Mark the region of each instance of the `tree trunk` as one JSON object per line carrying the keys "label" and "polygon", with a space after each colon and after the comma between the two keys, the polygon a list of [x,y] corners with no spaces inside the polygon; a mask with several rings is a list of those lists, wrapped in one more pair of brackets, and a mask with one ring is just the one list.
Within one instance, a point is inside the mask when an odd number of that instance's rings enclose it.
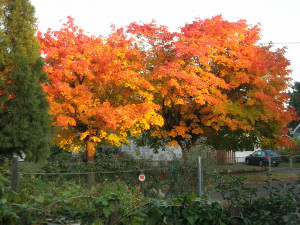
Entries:
{"label": "tree trunk", "polygon": [[[90,164],[94,162],[95,156],[95,143],[90,141],[87,141],[86,144],[86,153],[87,163]],[[95,185],[95,176],[94,172],[90,172],[89,174],[88,172],[87,181],[88,185],[91,186]]]}
{"label": "tree trunk", "polygon": [[89,162],[93,162],[95,157],[95,143],[90,141],[87,141],[86,144],[86,151],[87,161]]}

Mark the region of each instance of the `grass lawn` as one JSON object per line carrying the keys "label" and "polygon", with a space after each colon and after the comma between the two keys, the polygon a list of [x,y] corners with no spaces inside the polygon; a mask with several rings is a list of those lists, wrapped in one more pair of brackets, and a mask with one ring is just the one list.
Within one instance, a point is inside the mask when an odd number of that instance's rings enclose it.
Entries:
{"label": "grass lawn", "polygon": [[[43,163],[26,162],[19,162],[19,172],[24,173],[31,173],[40,172],[42,167],[43,167]],[[5,165],[2,165],[5,170],[9,171],[11,170],[11,166],[7,160],[4,164]]]}
{"label": "grass lawn", "polygon": [[246,182],[247,181],[248,182],[255,181],[253,182],[265,181],[271,178],[271,179],[274,178],[282,180],[293,179],[299,179],[299,173],[275,173],[270,177],[265,173],[259,173],[255,174],[243,174],[242,176],[247,178]]}
{"label": "grass lawn", "polygon": [[216,165],[216,169],[218,172],[222,172],[231,171],[233,173],[245,173],[258,172],[262,172],[266,171],[266,168],[264,167],[255,166],[251,165],[241,164],[228,164],[224,165]]}
{"label": "grass lawn", "polygon": [[43,165],[43,163],[39,163],[27,162],[20,162],[19,167],[19,171],[23,173],[31,173],[40,172]]}
{"label": "grass lawn", "polygon": [[[279,167],[290,167],[290,163],[284,162],[283,162],[279,164]],[[297,162],[293,162],[293,168],[300,168],[300,163],[299,162],[295,163]]]}
{"label": "grass lawn", "polygon": [[[217,165],[215,169],[219,172],[224,172],[230,170],[232,174],[238,176],[242,176],[246,178],[246,182],[261,182],[265,181],[270,178],[267,174],[268,170],[268,167],[262,167],[250,165],[240,164],[237,164],[233,165]],[[288,172],[286,173],[278,173],[274,172],[271,177],[272,178],[277,178],[282,180],[289,179],[299,179],[299,173]],[[282,167],[289,167],[289,163],[283,163],[279,165]],[[300,168],[300,164],[298,163],[293,163],[295,169],[296,168]],[[275,169],[277,167],[271,167]]]}

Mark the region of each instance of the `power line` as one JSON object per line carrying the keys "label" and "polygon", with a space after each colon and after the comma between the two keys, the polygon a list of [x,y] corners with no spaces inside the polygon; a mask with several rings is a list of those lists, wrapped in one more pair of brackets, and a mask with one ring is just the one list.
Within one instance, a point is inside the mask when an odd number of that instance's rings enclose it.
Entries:
{"label": "power line", "polygon": [[276,44],[281,45],[287,45],[296,44],[300,44],[300,42],[289,42],[275,43],[269,42],[271,43],[256,43],[259,44],[267,44],[278,45]]}

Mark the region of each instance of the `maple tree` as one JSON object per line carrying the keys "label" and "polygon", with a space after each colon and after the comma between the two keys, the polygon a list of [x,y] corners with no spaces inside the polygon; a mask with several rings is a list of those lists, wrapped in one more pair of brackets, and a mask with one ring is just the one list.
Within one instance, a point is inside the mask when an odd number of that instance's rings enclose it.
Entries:
{"label": "maple tree", "polygon": [[49,103],[43,90],[40,84],[46,81],[47,77],[43,69],[43,60],[39,54],[39,43],[35,36],[35,25],[36,19],[34,16],[34,8],[28,0],[3,0],[0,4],[0,107],[0,154],[8,157],[16,154],[20,155],[25,154],[26,160],[37,161],[46,157],[49,147],[49,143],[51,120],[48,114]]}
{"label": "maple tree", "polygon": [[[257,45],[257,42],[260,38],[260,28],[256,26],[250,27],[244,19],[236,22],[228,22],[219,15],[210,19],[201,20],[199,19],[182,27],[180,32],[170,33],[165,26],[159,26],[154,23],[144,24],[133,23],[128,26],[127,32],[131,33],[136,39],[140,49],[145,53],[145,68],[143,72],[151,84],[156,87],[154,97],[155,103],[161,106],[160,113],[165,122],[163,127],[154,127],[149,134],[151,140],[161,141],[163,139],[172,144],[178,144],[186,148],[194,144],[200,136],[207,137],[207,141],[218,149],[224,149],[233,150],[249,148],[259,143],[263,146],[277,147],[283,145],[288,146],[293,144],[288,138],[281,136],[286,133],[285,125],[295,117],[294,111],[284,108],[289,98],[285,91],[289,85],[289,61],[284,57],[285,49],[272,50],[272,45],[266,46]],[[145,138],[149,140],[149,135]]]}
{"label": "maple tree", "polygon": [[197,20],[182,27],[180,32],[169,32],[167,27],[158,25],[154,23],[144,24],[133,23],[129,25],[126,32],[122,29],[113,29],[111,35],[107,38],[88,36],[76,25],[71,17],[60,31],[39,32],[38,36],[47,65],[45,69],[49,77],[49,82],[43,86],[51,105],[51,115],[58,127],[57,142],[60,147],[78,150],[82,145],[86,146],[88,159],[92,160],[96,143],[104,142],[118,146],[123,143],[128,143],[128,136],[138,138],[145,144],[144,140],[163,145],[167,142],[187,149],[195,143],[199,137],[206,137],[208,142],[218,149],[245,149],[257,144],[273,147],[293,145],[291,141],[284,136],[286,124],[295,118],[295,113],[285,107],[289,97],[285,92],[289,85],[289,61],[284,57],[285,49],[272,50],[272,45],[264,46],[256,44],[260,39],[260,26],[250,26],[243,20],[228,22],[219,15],[210,19]]}
{"label": "maple tree", "polygon": [[144,70],[143,57],[132,39],[127,38],[122,29],[113,29],[109,37],[105,39],[100,37],[88,36],[84,31],[74,24],[74,18],[68,17],[68,20],[58,32],[50,29],[45,33],[38,32],[37,36],[41,44],[42,52],[45,56],[46,65],[45,70],[48,74],[49,80],[43,87],[48,96],[51,107],[50,113],[58,128],[56,142],[62,148],[68,150],[78,150],[85,145],[88,160],[93,161],[95,152],[95,146],[99,143],[106,143],[118,146],[124,143],[128,143],[128,136],[138,137],[143,131],[149,129],[151,125],[162,126],[163,120],[157,112],[160,106],[153,103],[153,97],[152,93],[154,89],[150,82],[146,80],[142,72]]}

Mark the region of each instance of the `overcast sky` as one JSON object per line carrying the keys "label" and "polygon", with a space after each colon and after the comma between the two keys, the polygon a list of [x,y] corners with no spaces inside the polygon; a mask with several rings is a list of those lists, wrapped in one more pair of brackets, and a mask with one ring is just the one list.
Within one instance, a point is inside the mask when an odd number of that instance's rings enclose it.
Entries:
{"label": "overcast sky", "polygon": [[[151,22],[154,18],[158,24],[165,25],[169,27],[172,32],[186,23],[192,22],[196,18],[206,19],[221,14],[227,20],[234,22],[240,19],[245,19],[247,23],[252,25],[261,24],[262,34],[262,38],[261,43],[271,42],[276,43],[287,43],[283,45],[288,46],[286,57],[291,61],[291,65],[293,82],[300,81],[300,0],[197,0],[30,0],[36,9],[36,15],[39,27],[44,32],[47,28],[60,29],[61,25],[60,20],[65,20],[67,16],[71,16],[75,19],[75,23],[84,30],[92,34],[105,36],[110,33],[110,25],[114,23],[117,27],[126,26],[133,21]],[[275,47],[282,47],[282,44],[276,44]]]}

